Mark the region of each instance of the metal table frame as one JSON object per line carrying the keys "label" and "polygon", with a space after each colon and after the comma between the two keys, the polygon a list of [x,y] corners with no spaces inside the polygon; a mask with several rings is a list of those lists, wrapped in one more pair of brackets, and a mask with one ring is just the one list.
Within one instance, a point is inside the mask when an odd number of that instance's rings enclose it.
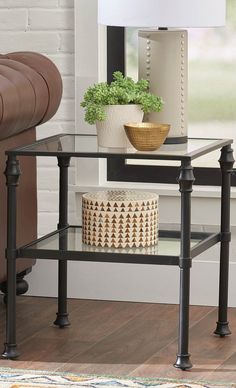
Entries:
{"label": "metal table frame", "polygon": [[[58,140],[67,135],[58,135],[35,143],[31,145],[6,152],[8,156],[5,173],[8,193],[8,202],[7,247],[6,251],[7,265],[7,319],[5,348],[2,357],[9,359],[15,359],[18,355],[16,340],[16,259],[24,257],[36,257],[40,259],[53,258],[59,261],[58,284],[58,312],[54,324],[61,328],[69,325],[67,306],[67,260],[106,262],[175,265],[179,266],[180,272],[179,321],[179,341],[177,357],[174,366],[183,370],[190,369],[192,365],[189,352],[189,306],[190,284],[190,271],[193,258],[218,242],[221,244],[220,257],[219,300],[218,322],[214,333],[222,337],[231,334],[227,317],[228,299],[229,247],[231,237],[230,228],[230,200],[231,174],[234,162],[231,139],[212,139],[212,144],[196,151],[185,155],[168,155],[148,153],[130,154],[121,150],[73,151],[65,152],[61,149],[51,151],[39,146]],[[67,250],[67,232],[70,228],[68,222],[68,169],[71,157],[102,158],[115,158],[180,160],[181,164],[179,176],[177,179],[181,196],[181,228],[179,232],[169,231],[161,231],[159,235],[180,238],[180,256],[163,256],[149,255],[100,252],[76,252]],[[18,155],[31,156],[57,156],[60,173],[59,202],[59,223],[56,231],[23,247],[16,247],[16,197],[20,174]],[[191,233],[191,196],[194,180],[194,175],[191,161],[196,158],[221,148],[221,156],[219,160],[222,178],[221,193],[221,224],[219,232],[215,234],[205,233]],[[35,244],[59,232],[59,250],[42,250],[33,248]],[[191,248],[190,242],[193,237],[202,239],[195,247]]]}

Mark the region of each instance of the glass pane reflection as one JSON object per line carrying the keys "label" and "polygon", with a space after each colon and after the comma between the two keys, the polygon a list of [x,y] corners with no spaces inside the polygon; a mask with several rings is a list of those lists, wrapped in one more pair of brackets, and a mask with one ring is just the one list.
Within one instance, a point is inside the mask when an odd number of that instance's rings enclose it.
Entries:
{"label": "glass pane reflection", "polygon": [[[157,245],[145,248],[126,248],[122,249],[112,248],[104,248],[92,246],[82,243],[82,228],[71,227],[63,231],[45,239],[36,243],[27,248],[29,249],[44,250],[65,250],[77,252],[97,252],[127,254],[140,254],[151,255],[174,256],[179,256],[180,252],[180,241],[175,238],[160,238]],[[197,244],[200,240],[195,239],[190,242],[192,247]]]}
{"label": "glass pane reflection", "polygon": [[[199,156],[212,151],[212,147],[221,148],[222,144],[217,144],[221,139],[188,139],[187,143],[183,145],[162,145],[157,151],[145,151],[147,152],[138,151],[132,147],[133,148],[108,148],[98,147],[97,142],[97,137],[92,135],[60,135],[42,140],[27,146],[18,148],[10,151],[11,153],[28,155],[29,154],[55,156],[60,156],[60,153],[66,153],[71,155],[69,156],[77,156],[90,157],[92,153],[94,157],[111,157],[117,155],[126,157],[131,160],[133,155],[135,159],[139,158],[144,159],[146,158],[151,159],[160,159],[158,158],[169,159],[173,158],[179,160],[183,157],[190,157],[193,152],[199,154]],[[204,147],[204,153],[202,151]]]}

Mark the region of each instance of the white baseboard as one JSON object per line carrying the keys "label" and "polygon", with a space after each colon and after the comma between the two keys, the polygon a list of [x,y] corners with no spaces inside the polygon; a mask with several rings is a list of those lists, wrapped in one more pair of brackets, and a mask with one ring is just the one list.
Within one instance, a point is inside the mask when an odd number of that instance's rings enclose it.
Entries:
{"label": "white baseboard", "polygon": [[[76,298],[145,302],[168,303],[178,303],[179,287],[179,267],[139,265],[74,262],[69,262],[69,286],[68,293],[69,297]],[[217,305],[218,301],[219,252],[219,243],[195,259],[191,273],[191,303],[197,305]],[[36,266],[28,277],[30,284],[29,295],[52,296],[57,296],[57,263],[52,261],[42,261],[38,260]],[[220,199],[209,197],[194,197],[192,203],[193,223],[200,225],[208,224],[219,225],[220,213]],[[180,213],[179,196],[160,196],[160,218],[162,222],[178,223]],[[229,298],[230,306],[236,307],[236,290],[234,285],[236,276],[235,243],[231,252]],[[236,226],[236,199],[232,199],[232,223]],[[81,208],[81,194],[77,193],[77,209]],[[80,215],[78,211],[77,218],[79,223]]]}
{"label": "white baseboard", "polygon": [[[69,262],[69,279],[68,296],[71,298],[77,298],[122,301],[144,302],[157,303],[169,303],[174,304],[178,303],[179,297],[179,271],[178,267],[159,266],[131,265],[96,263],[82,263]],[[207,305],[216,306],[218,302],[218,281],[219,267],[217,262],[206,262],[196,261],[193,265],[191,272],[191,304],[196,305]],[[47,262],[48,268],[47,275],[41,261],[38,262],[31,275],[28,276],[30,286],[28,294],[33,295],[51,297],[57,297],[57,267],[55,262]],[[229,303],[230,307],[236,307],[236,291],[235,287],[236,269],[236,263],[231,263],[230,268]]]}

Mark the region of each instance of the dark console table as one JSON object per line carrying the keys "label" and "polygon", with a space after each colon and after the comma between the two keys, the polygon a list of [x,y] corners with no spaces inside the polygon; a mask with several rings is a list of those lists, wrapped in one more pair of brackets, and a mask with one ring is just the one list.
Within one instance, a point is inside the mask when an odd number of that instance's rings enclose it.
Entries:
{"label": "dark console table", "polygon": [[[221,243],[220,259],[219,314],[215,334],[223,337],[230,334],[227,316],[228,291],[229,250],[230,236],[230,191],[231,173],[234,162],[231,139],[189,139],[183,150],[178,151],[175,146],[163,146],[156,152],[139,152],[134,150],[118,149],[103,149],[97,147],[97,141],[95,136],[74,135],[58,135],[38,141],[33,144],[5,152],[8,158],[5,172],[8,192],[8,231],[6,255],[8,276],[7,317],[6,340],[3,357],[13,359],[18,356],[16,341],[16,260],[23,258],[54,259],[59,261],[58,296],[58,310],[56,319],[54,323],[60,327],[64,327],[69,325],[67,309],[67,260],[115,263],[133,263],[157,265],[174,265],[180,267],[179,336],[179,344],[176,362],[174,366],[183,370],[192,368],[189,351],[189,309],[190,271],[193,259],[198,255],[215,244]],[[160,230],[159,235],[159,241],[157,246],[148,248],[122,249],[97,248],[82,244],[81,226],[68,226],[68,169],[71,157],[88,158],[112,158],[162,160],[174,160],[180,162],[180,170],[177,179],[181,196],[181,224],[179,230]],[[17,156],[57,157],[60,171],[59,206],[59,222],[55,231],[22,247],[16,247],[16,202],[17,188],[21,172]],[[217,149],[221,149],[221,155],[219,160],[222,178],[221,215],[221,223],[218,233],[197,233],[191,231],[191,194],[194,181],[194,172],[191,161]]]}

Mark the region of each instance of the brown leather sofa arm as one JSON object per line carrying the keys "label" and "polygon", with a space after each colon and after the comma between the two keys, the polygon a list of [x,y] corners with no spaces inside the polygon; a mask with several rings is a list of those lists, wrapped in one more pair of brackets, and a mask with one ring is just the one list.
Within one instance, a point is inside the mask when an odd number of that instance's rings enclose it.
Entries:
{"label": "brown leather sofa arm", "polygon": [[[36,139],[36,131],[35,127],[49,120],[56,112],[59,106],[62,95],[62,82],[60,74],[55,65],[46,57],[40,54],[32,52],[18,52],[4,55],[0,55],[0,217],[0,290],[5,293],[6,287],[6,262],[5,258],[6,236],[6,214],[7,204],[5,180],[4,174],[6,158],[5,153],[6,150],[34,142]],[[17,201],[18,205],[17,214],[17,245],[23,245],[37,238],[37,201],[36,178],[36,162],[34,157],[19,157],[22,173],[20,180],[20,184],[17,190]],[[23,275],[28,272],[34,264],[35,260],[23,259],[17,261],[17,278],[19,278],[18,295],[27,291],[27,283],[21,280]]]}
{"label": "brown leather sofa arm", "polygon": [[40,54],[32,52],[18,52],[9,54],[0,57],[0,140],[38,125],[47,121],[54,115],[58,108],[62,97],[62,82],[60,74],[55,65],[47,58]]}

